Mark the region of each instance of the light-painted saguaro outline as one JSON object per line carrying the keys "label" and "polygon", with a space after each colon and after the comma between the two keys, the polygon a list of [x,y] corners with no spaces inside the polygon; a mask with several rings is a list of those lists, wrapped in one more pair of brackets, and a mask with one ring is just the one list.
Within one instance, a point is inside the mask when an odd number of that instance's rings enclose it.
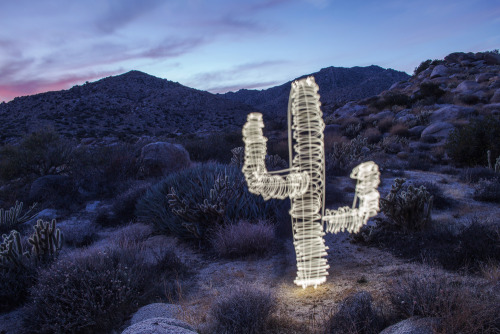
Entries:
{"label": "light-painted saguaro outline", "polygon": [[[268,172],[265,165],[266,145],[267,139],[263,135],[264,124],[261,113],[252,113],[248,115],[247,122],[243,128],[243,138],[245,145],[245,158],[243,170],[250,192],[262,196],[266,200],[272,198],[284,199],[288,196],[291,200],[291,213],[297,264],[297,277],[294,282],[304,288],[308,286],[316,286],[326,281],[328,265],[325,258],[327,248],[324,242],[323,220],[329,233],[345,230],[355,233],[372,216],[379,212],[378,200],[380,195],[376,189],[379,183],[379,174],[377,165],[372,162],[366,162],[356,167],[350,176],[358,180],[353,208],[344,207],[337,210],[324,210],[325,183],[324,124],[321,112],[317,85],[311,76],[292,83],[288,107],[288,125],[290,169]],[[355,206],[359,198],[359,209]]]}

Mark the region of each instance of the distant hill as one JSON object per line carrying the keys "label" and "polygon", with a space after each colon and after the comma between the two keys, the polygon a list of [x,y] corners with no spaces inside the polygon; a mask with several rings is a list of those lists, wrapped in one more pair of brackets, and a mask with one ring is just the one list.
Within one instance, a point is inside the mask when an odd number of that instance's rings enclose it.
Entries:
{"label": "distant hill", "polygon": [[[313,73],[299,77],[298,79],[312,75],[320,88],[319,93],[320,94],[323,112],[327,112],[335,109],[352,100],[357,100],[376,95],[387,89],[393,84],[400,81],[408,80],[410,77],[407,73],[398,71],[391,69],[384,69],[378,66],[373,65],[366,67],[354,67],[350,68],[336,67],[330,67],[322,69],[318,72]],[[249,90],[243,89],[236,92],[229,92],[221,95],[228,99],[245,103],[259,110],[269,116],[285,116],[287,108],[291,82],[295,79],[282,85],[263,90]]]}
{"label": "distant hill", "polygon": [[206,92],[186,87],[178,83],[159,78],[137,71],[131,71],[121,75],[109,77],[66,90],[45,93],[17,98],[7,103],[0,104],[0,132],[2,141],[10,137],[16,137],[44,126],[51,126],[66,136],[88,137],[121,136],[125,134],[137,136],[146,135],[156,136],[177,133],[189,133],[219,130],[226,127],[240,127],[244,124],[247,114],[256,110],[248,105]]}
{"label": "distant hill", "polygon": [[[47,126],[52,127],[64,136],[81,138],[92,137],[98,138],[131,136],[136,137],[145,135],[152,136],[185,134],[218,131],[227,128],[241,128],[250,112],[260,111],[267,115],[278,115],[285,116],[291,81],[279,86],[260,91],[250,90],[241,90],[235,93],[213,94],[184,86],[178,83],[159,78],[137,71],[131,71],[121,75],[113,76],[79,86],[75,86],[68,90],[57,91],[16,98],[12,101],[0,104],[0,140],[5,141]],[[410,78],[406,73],[374,66],[365,67],[343,68],[330,67],[313,74],[319,86],[324,112],[335,109],[350,100],[365,98],[379,93],[396,82]]]}

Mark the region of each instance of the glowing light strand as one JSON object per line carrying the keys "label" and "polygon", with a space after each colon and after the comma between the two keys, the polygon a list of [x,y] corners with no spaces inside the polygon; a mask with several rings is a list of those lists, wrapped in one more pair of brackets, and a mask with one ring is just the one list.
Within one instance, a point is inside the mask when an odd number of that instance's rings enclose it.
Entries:
{"label": "glowing light strand", "polygon": [[[351,177],[358,180],[353,208],[344,207],[337,210],[328,210],[324,216],[325,159],[323,130],[325,126],[322,117],[317,86],[312,76],[304,79],[293,82],[288,104],[288,120],[290,169],[269,173],[265,166],[266,145],[267,139],[263,135],[262,129],[264,126],[261,113],[250,113],[243,128],[243,138],[245,145],[245,158],[243,170],[250,192],[261,196],[265,199],[290,197],[291,201],[290,211],[294,235],[294,243],[297,260],[297,276],[295,283],[303,287],[316,286],[326,281],[328,265],[325,258],[327,248],[324,243],[323,220],[328,232],[336,232],[344,230],[357,231],[369,218],[377,213],[379,195],[376,189],[379,182],[378,167],[372,162],[361,164],[352,171]],[[294,155],[292,154],[292,141],[296,141],[293,147]],[[357,199],[361,207],[355,208]],[[288,175],[280,175],[288,171]]]}

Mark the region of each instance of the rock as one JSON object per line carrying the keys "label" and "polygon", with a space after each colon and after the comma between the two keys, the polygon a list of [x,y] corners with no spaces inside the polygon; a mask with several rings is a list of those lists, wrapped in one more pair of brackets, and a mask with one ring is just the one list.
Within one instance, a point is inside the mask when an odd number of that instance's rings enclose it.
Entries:
{"label": "rock", "polygon": [[492,103],[483,106],[483,110],[490,113],[495,116],[499,116],[500,114],[500,103]]}
{"label": "rock", "polygon": [[471,62],[475,60],[476,60],[474,53],[470,52],[469,53],[459,52],[454,52],[444,57],[444,60],[449,63],[460,63],[463,61],[467,61]]}
{"label": "rock", "polygon": [[71,180],[69,176],[61,175],[46,175],[36,179],[32,184],[30,189],[29,196],[30,200],[37,201],[42,201],[58,193],[58,195],[70,194],[72,191],[72,184]]}
{"label": "rock", "polygon": [[481,87],[477,82],[468,80],[465,80],[458,85],[454,91],[454,92],[463,93],[473,92],[481,88]]}
{"label": "rock", "polygon": [[462,118],[467,118],[474,114],[475,112],[474,108],[468,107],[464,107],[456,105],[445,105],[440,108],[432,112],[430,116],[430,122],[440,122],[452,120],[456,120]]}
{"label": "rock", "polygon": [[409,129],[409,132],[410,136],[415,137],[420,137],[420,136],[422,132],[426,127],[427,126],[421,125],[420,126],[416,126]]}
{"label": "rock", "polygon": [[483,82],[490,81],[488,80],[496,75],[492,73],[481,73],[476,75],[476,79],[475,79],[477,83],[481,83]]}
{"label": "rock", "polygon": [[417,77],[419,78],[417,79],[422,79],[426,78],[431,74],[433,69],[429,68],[426,69],[420,73],[419,74]]}
{"label": "rock", "polygon": [[139,322],[128,327],[121,334],[196,334],[196,332],[191,326],[184,322],[176,319],[168,318],[164,318],[159,317],[155,318],[152,318]]}
{"label": "rock", "polygon": [[0,314],[0,333],[5,334],[16,334],[20,332],[20,325],[22,322],[25,315],[25,311],[21,308],[17,309],[7,313]]}
{"label": "rock", "polygon": [[442,139],[447,138],[447,137],[449,133],[454,127],[453,125],[447,122],[435,122],[428,126],[423,130],[421,134],[421,138],[425,138],[432,137],[438,139]]}
{"label": "rock", "polygon": [[484,52],[483,55],[484,62],[489,65],[500,65],[500,54],[498,54],[490,52]]}
{"label": "rock", "polygon": [[409,155],[407,152],[401,151],[402,152],[398,152],[396,156],[401,159],[405,160],[408,159]]}
{"label": "rock", "polygon": [[444,65],[438,65],[434,67],[430,76],[431,80],[432,78],[441,77],[447,77],[450,73],[450,69]]}
{"label": "rock", "polygon": [[500,89],[497,89],[493,95],[490,100],[490,103],[500,103]]}
{"label": "rock", "polygon": [[394,117],[394,113],[392,111],[388,110],[384,110],[378,113],[372,114],[371,114],[367,117],[367,121],[371,122],[375,121],[379,121],[385,118],[392,117]]}
{"label": "rock", "polygon": [[93,201],[91,202],[86,204],[85,211],[89,213],[96,213],[97,210],[99,205],[102,202],[98,201]]}
{"label": "rock", "polygon": [[131,323],[132,325],[148,319],[155,318],[176,318],[182,309],[179,305],[163,303],[154,303],[142,307],[132,316]]}
{"label": "rock", "polygon": [[435,329],[439,324],[439,320],[436,318],[429,318],[411,317],[386,328],[379,334],[431,334],[435,333]]}
{"label": "rock", "polygon": [[362,116],[366,114],[368,110],[368,106],[356,104],[357,103],[353,101],[347,103],[342,107],[336,110],[335,113],[340,115],[340,118],[355,117]]}
{"label": "rock", "polygon": [[179,144],[175,144],[164,142],[156,142],[144,146],[141,151],[140,162],[140,168],[143,175],[152,176],[159,176],[174,172],[189,166],[191,162],[189,156],[189,154],[183,146]]}

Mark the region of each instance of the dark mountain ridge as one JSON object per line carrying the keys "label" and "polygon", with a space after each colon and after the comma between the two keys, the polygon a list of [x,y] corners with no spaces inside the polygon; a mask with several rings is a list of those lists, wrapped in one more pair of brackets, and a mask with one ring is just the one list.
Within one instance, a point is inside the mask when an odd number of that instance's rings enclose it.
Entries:
{"label": "dark mountain ridge", "polygon": [[319,91],[324,112],[335,109],[352,100],[357,100],[375,95],[387,89],[393,84],[397,82],[409,79],[410,77],[407,73],[390,69],[384,69],[378,66],[372,65],[365,67],[355,67],[349,68],[337,67],[333,67],[324,68],[317,72],[302,76],[278,86],[263,90],[249,90],[243,89],[236,92],[229,92],[221,95],[228,99],[241,102],[250,105],[259,110],[268,116],[273,116],[284,117],[286,113],[291,82],[311,75],[315,77],[315,81],[320,87]]}

